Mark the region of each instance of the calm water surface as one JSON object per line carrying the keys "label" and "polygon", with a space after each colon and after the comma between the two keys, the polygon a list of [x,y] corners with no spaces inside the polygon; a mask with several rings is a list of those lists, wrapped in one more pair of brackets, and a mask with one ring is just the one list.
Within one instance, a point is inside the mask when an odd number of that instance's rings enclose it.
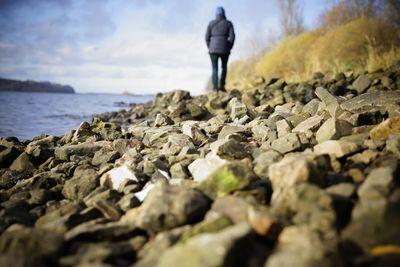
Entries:
{"label": "calm water surface", "polygon": [[101,94],[62,94],[40,93],[12,92],[0,92],[0,137],[14,136],[20,139],[30,139],[43,133],[58,136],[63,135],[78,127],[81,122],[85,120],[90,122],[94,114],[120,110],[128,107],[128,103],[142,103],[154,99],[150,96],[132,96]]}

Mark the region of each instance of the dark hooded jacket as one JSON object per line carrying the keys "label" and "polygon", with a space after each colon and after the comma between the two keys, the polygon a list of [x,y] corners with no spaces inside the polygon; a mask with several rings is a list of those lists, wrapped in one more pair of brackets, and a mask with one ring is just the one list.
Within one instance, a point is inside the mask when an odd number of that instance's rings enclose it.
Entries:
{"label": "dark hooded jacket", "polygon": [[234,44],[235,39],[235,35],[233,25],[224,15],[217,15],[216,19],[211,21],[208,26],[205,38],[210,53],[229,54]]}

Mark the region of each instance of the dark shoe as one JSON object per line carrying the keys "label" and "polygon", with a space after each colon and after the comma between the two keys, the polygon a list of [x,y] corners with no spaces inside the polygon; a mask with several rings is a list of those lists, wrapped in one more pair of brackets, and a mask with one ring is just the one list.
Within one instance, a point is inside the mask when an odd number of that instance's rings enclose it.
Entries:
{"label": "dark shoe", "polygon": [[219,91],[226,92],[226,89],[223,87],[219,89]]}

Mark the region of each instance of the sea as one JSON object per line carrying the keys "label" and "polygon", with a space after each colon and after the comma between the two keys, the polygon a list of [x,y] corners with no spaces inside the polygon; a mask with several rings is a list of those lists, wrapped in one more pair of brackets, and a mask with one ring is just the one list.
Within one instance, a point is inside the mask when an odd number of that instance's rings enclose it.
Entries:
{"label": "sea", "polygon": [[112,94],[84,94],[40,93],[18,92],[0,92],[0,137],[16,137],[21,140],[30,140],[35,137],[44,134],[58,136],[64,135],[77,128],[81,122],[86,121],[90,122],[95,114],[125,109],[129,109],[129,104],[134,103],[143,103],[153,100],[153,96],[122,95]]}

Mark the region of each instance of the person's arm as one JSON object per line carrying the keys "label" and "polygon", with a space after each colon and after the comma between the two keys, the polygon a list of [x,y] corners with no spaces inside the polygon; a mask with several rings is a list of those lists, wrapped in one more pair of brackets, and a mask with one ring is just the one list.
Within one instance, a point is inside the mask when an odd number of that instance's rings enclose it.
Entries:
{"label": "person's arm", "polygon": [[230,23],[230,25],[228,37],[228,41],[231,45],[231,49],[233,47],[235,40],[235,35],[234,28],[232,23]]}
{"label": "person's arm", "polygon": [[210,43],[211,37],[211,29],[210,25],[208,25],[205,37],[205,40],[206,42],[208,48]]}

